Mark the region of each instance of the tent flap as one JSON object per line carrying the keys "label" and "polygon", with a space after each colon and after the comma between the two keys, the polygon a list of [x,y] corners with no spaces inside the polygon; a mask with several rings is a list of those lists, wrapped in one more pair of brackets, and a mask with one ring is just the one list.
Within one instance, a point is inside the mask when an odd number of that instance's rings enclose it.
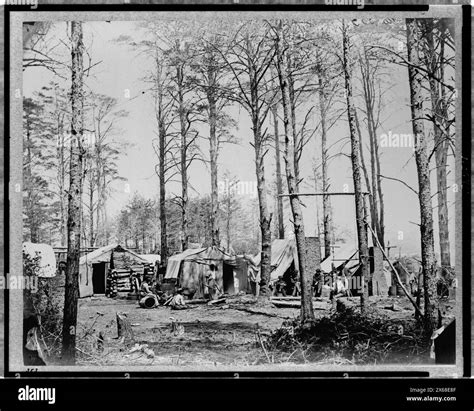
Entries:
{"label": "tent flap", "polygon": [[[294,263],[295,269],[298,270],[298,259],[295,239],[276,239],[272,242],[271,263],[272,268],[271,277],[271,281],[276,281],[278,277],[284,275],[286,271],[290,268],[292,263]],[[253,257],[246,257],[249,264],[249,276],[257,282],[260,282],[260,275],[261,253],[259,253]]]}

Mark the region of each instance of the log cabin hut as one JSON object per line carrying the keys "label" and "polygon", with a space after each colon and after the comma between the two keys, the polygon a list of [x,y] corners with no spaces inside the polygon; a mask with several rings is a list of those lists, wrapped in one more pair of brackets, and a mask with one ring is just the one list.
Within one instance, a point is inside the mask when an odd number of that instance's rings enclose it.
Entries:
{"label": "log cabin hut", "polygon": [[117,244],[113,244],[98,249],[80,258],[79,273],[80,297],[89,297],[93,295],[100,295],[105,294],[106,290],[107,273],[113,269],[118,272],[118,292],[130,292],[130,271],[131,269],[141,275],[143,275],[145,267],[149,265],[148,261],[144,258],[130,250]]}

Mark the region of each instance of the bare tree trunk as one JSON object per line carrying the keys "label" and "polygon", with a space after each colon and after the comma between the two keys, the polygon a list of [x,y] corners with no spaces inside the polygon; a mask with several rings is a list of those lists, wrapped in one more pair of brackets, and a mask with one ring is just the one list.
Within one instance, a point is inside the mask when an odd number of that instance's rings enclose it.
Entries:
{"label": "bare tree trunk", "polygon": [[89,236],[89,246],[92,247],[94,246],[94,210],[93,208],[94,190],[93,180],[92,175],[89,182]]}
{"label": "bare tree trunk", "polygon": [[[377,214],[374,210],[374,196],[372,191],[372,187],[370,183],[370,177],[366,165],[364,157],[364,151],[362,142],[363,140],[359,121],[358,116],[356,110],[355,117],[355,122],[359,140],[360,142],[360,158],[362,170],[363,170],[366,187],[367,192],[369,193],[369,203],[371,219],[371,224],[373,232],[377,233],[377,225],[374,216]],[[372,235],[373,244],[377,243],[374,235]]]}
{"label": "bare tree trunk", "polygon": [[58,183],[59,201],[59,210],[60,226],[59,228],[60,242],[61,247],[66,245],[66,234],[67,228],[65,187],[65,176],[66,172],[65,167],[65,149],[64,126],[63,122],[64,120],[64,114],[58,114],[57,119],[57,140],[58,174],[57,179]]}
{"label": "bare tree trunk", "polygon": [[[433,113],[434,123],[433,127],[434,131],[435,156],[437,183],[438,215],[439,236],[441,267],[451,267],[448,216],[447,187],[447,170],[448,136],[446,136],[447,130],[446,124],[448,115],[446,105],[444,88],[434,77],[429,77],[430,92],[431,98],[431,108]],[[436,52],[433,32],[434,28],[433,22],[430,18],[425,22],[426,32],[426,39],[428,47],[428,53],[427,60],[428,70],[438,78],[443,79],[444,75],[443,65],[444,55],[444,38],[442,33],[440,40],[440,51],[439,56]],[[444,130],[439,126],[443,126]]]}
{"label": "bare tree trunk", "polygon": [[162,74],[162,67],[160,58],[156,57],[155,61],[156,67],[156,85],[157,93],[155,96],[155,112],[158,128],[158,153],[159,201],[160,236],[160,262],[162,266],[166,266],[168,258],[167,224],[166,203],[166,169],[167,137],[165,120],[166,116],[163,105],[164,93]]}
{"label": "bare tree trunk", "polygon": [[[322,160],[321,164],[322,168],[322,184],[323,192],[327,192],[329,188],[328,167],[327,138],[326,112],[327,108],[327,101],[324,89],[325,80],[323,82],[324,72],[321,68],[318,78],[318,82],[319,90],[318,89],[321,120],[321,152]],[[328,257],[331,253],[331,243],[333,235],[332,232],[332,215],[330,198],[327,194],[323,198],[323,220],[324,242],[324,258]]]}
{"label": "bare tree trunk", "polygon": [[294,175],[296,187],[297,192],[299,188],[300,178],[300,170],[299,166],[300,150],[303,148],[299,146],[298,136],[296,128],[296,106],[294,86],[294,81],[290,73],[291,65],[291,60],[289,57],[287,62],[288,71],[286,71],[287,77],[288,94],[288,98],[287,102],[288,104],[289,112],[291,123],[290,122],[292,136],[293,146],[293,153]]}
{"label": "bare tree trunk", "polygon": [[226,238],[227,252],[229,252],[230,248],[230,235],[231,219],[232,215],[231,208],[231,195],[228,193],[226,200],[227,204],[227,210],[226,229]]}
{"label": "bare tree trunk", "polygon": [[[377,236],[380,243],[384,248],[384,210],[383,195],[381,186],[380,165],[377,136],[377,125],[374,115],[376,100],[374,83],[377,79],[375,72],[365,51],[364,55],[359,59],[360,65],[362,82],[367,119],[367,125],[369,137],[370,157],[370,165],[371,169],[370,178],[371,184],[366,185],[371,194],[370,202],[371,204],[371,224]],[[363,166],[366,174],[365,164]],[[360,127],[359,129],[359,137],[360,135]],[[363,149],[361,146],[361,154]]]}
{"label": "bare tree trunk", "polygon": [[[96,186],[97,194],[96,217],[96,227],[97,227],[95,240],[94,244],[95,246],[98,241],[100,241],[100,231],[104,231],[99,228],[103,227],[104,223],[104,222],[100,220],[101,206],[101,201],[102,181],[101,168],[98,166],[96,170]],[[98,158],[100,158],[99,155]]]}
{"label": "bare tree trunk", "polygon": [[353,100],[352,85],[352,69],[350,66],[350,57],[349,55],[350,43],[345,22],[343,20],[343,66],[347,104],[347,109],[351,143],[351,157],[355,197],[356,220],[359,250],[359,257],[361,264],[361,270],[363,281],[363,290],[361,298],[361,312],[365,312],[365,301],[368,296],[368,289],[367,285],[369,278],[368,255],[368,240],[367,229],[365,225],[364,198],[363,199],[360,169],[360,141],[357,134],[356,125],[356,112]]}
{"label": "bare tree trunk", "polygon": [[447,184],[447,150],[448,146],[447,142],[441,143],[439,141],[445,137],[435,132],[435,144],[439,143],[439,145],[435,153],[437,181],[438,216],[440,250],[441,267],[451,267],[449,230],[448,217]]}
{"label": "bare tree trunk", "polygon": [[218,168],[217,164],[218,156],[218,139],[216,127],[217,121],[217,114],[215,82],[215,74],[211,65],[208,70],[208,76],[211,86],[207,88],[207,98],[209,106],[209,121],[210,133],[209,137],[210,149],[211,190],[211,244],[214,246],[219,246],[219,236],[218,213]]}
{"label": "bare tree trunk", "polygon": [[188,147],[187,136],[186,116],[184,104],[183,91],[183,86],[184,76],[182,67],[177,67],[178,100],[179,106],[180,131],[181,135],[180,161],[182,190],[181,197],[181,232],[182,230],[181,244],[182,252],[188,248],[188,223],[187,218],[188,196],[188,182],[187,167],[188,163],[187,154]]}
{"label": "bare tree trunk", "polygon": [[[383,239],[380,238],[379,217],[378,206],[379,208],[378,199],[377,180],[377,176],[375,156],[375,148],[376,140],[371,123],[373,121],[370,114],[368,114],[369,129],[369,133],[370,145],[369,143],[370,150],[371,184],[371,188],[373,207],[372,224],[383,247]],[[370,112],[370,108],[368,111]]]}
{"label": "bare tree trunk", "polygon": [[161,264],[165,266],[167,265],[168,254],[167,233],[166,199],[166,184],[165,173],[166,133],[162,123],[159,126],[159,190],[160,192],[159,197],[160,219],[160,252]]}
{"label": "bare tree trunk", "polygon": [[110,232],[109,228],[107,212],[105,200],[104,200],[102,204],[102,208],[103,218],[104,229],[105,245],[110,244]]}
{"label": "bare tree trunk", "polygon": [[375,145],[374,156],[376,164],[377,182],[377,191],[379,203],[379,216],[378,227],[379,231],[377,234],[380,241],[382,247],[385,247],[385,225],[384,221],[385,215],[384,203],[384,199],[381,182],[382,182],[380,162],[379,146],[376,138],[375,140]]}
{"label": "bare tree trunk", "polygon": [[67,261],[65,285],[65,296],[62,341],[62,359],[67,364],[75,364],[77,308],[79,293],[79,265],[81,234],[81,210],[83,159],[82,145],[83,131],[83,103],[84,99],[83,92],[83,44],[82,23],[73,21],[71,25],[71,43],[72,71],[71,104],[72,109],[71,132],[72,137],[70,153],[70,180],[68,200],[68,225],[67,229],[68,241]]}
{"label": "bare tree trunk", "polygon": [[276,30],[277,38],[275,42],[278,72],[282,97],[284,131],[285,133],[285,159],[287,180],[290,203],[292,212],[298,259],[301,288],[301,320],[302,324],[307,324],[313,322],[315,318],[313,309],[312,298],[312,274],[306,270],[306,249],[304,225],[300,201],[297,195],[298,189],[295,166],[295,148],[291,122],[293,121],[289,114],[289,98],[287,67],[284,62],[282,39],[282,22],[279,20]]}
{"label": "bare tree trunk", "polygon": [[413,132],[415,137],[415,158],[417,167],[419,192],[420,216],[421,246],[425,310],[424,315],[424,324],[425,332],[429,335],[437,327],[436,311],[437,297],[433,226],[430,179],[429,164],[427,153],[427,143],[424,130],[423,95],[422,85],[423,77],[417,67],[420,63],[419,51],[420,43],[420,30],[416,19],[406,19],[407,31],[407,42],[408,60],[412,63],[408,67]]}
{"label": "bare tree trunk", "polygon": [[279,131],[278,122],[277,105],[276,104],[271,107],[274,124],[275,151],[276,173],[277,199],[277,205],[278,227],[278,238],[284,239],[285,232],[284,234],[283,208],[283,198],[279,195],[283,194],[281,166],[280,143]]}
{"label": "bare tree trunk", "polygon": [[32,163],[31,142],[31,138],[30,121],[27,117],[26,124],[26,152],[25,183],[25,190],[27,194],[26,201],[26,213],[28,217],[29,223],[30,235],[30,241],[33,243],[37,243],[39,240],[39,231],[35,214],[35,206],[33,196],[33,187],[34,185],[32,179]]}
{"label": "bare tree trunk", "polygon": [[257,181],[257,189],[259,201],[260,228],[261,234],[261,249],[260,290],[259,296],[265,300],[270,297],[270,289],[269,289],[271,269],[271,215],[268,211],[266,188],[264,169],[264,150],[262,142],[261,128],[260,119],[255,115],[252,122],[253,124],[255,158]]}

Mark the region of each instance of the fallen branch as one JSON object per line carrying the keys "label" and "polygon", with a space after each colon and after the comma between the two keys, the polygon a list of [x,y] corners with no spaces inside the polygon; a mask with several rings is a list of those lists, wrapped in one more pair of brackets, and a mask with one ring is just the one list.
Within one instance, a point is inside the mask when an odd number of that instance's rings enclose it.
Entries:
{"label": "fallen branch", "polygon": [[220,298],[216,300],[212,300],[208,302],[208,305],[214,305],[224,303],[226,302],[226,298]]}
{"label": "fallen branch", "polygon": [[[272,302],[276,300],[279,301],[301,301],[301,296],[272,296],[270,299]],[[312,297],[313,301],[320,302],[324,301],[324,298],[320,297]]]}
{"label": "fallen branch", "polygon": [[195,299],[191,300],[186,300],[186,305],[203,304],[205,304],[209,302],[209,300],[207,299]]}
{"label": "fallen branch", "polygon": [[[293,301],[277,300],[273,300],[271,301],[274,306],[278,308],[300,308],[301,306],[301,302],[299,301]],[[328,309],[328,308],[325,303],[325,307],[321,306],[313,305],[313,309],[316,310],[324,310]],[[313,302],[315,302],[314,299]]]}
{"label": "fallen branch", "polygon": [[82,339],[83,339],[89,335],[93,330],[93,328],[95,325],[98,319],[105,314],[98,312],[97,311],[96,316],[91,326],[87,329],[85,333],[81,338]]}
{"label": "fallen branch", "polygon": [[253,310],[247,308],[231,306],[231,308],[236,310],[243,311],[253,314],[259,315],[263,315],[276,318],[291,319],[293,319],[293,317],[288,316],[284,316],[276,314],[264,312],[265,311]]}

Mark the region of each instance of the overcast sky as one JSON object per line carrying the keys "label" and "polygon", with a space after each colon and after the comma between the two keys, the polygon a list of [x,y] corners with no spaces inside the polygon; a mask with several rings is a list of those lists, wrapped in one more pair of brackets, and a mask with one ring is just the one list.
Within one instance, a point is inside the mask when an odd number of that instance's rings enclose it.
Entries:
{"label": "overcast sky", "polygon": [[[113,41],[123,34],[140,40],[142,35],[136,22],[91,22],[84,24],[85,45],[89,47],[93,61],[102,61],[86,81],[93,92],[105,94],[118,99],[118,108],[127,110],[130,114],[121,120],[115,138],[132,144],[121,156],[119,163],[120,174],[128,180],[114,184],[115,193],[108,203],[108,215],[113,216],[123,207],[136,191],[146,197],[155,198],[158,194],[158,179],[153,169],[157,161],[151,144],[156,128],[152,99],[143,78],[150,67],[150,61],[127,46]],[[402,253],[419,253],[419,242],[419,208],[417,195],[398,182],[384,180],[386,240],[402,249]],[[252,137],[249,118],[244,110],[236,106],[229,109],[229,113],[235,118],[240,128],[235,131],[241,144],[223,146],[219,159],[219,181],[223,179],[224,172],[228,171],[242,182],[255,182],[254,152],[250,144]],[[407,68],[391,65],[390,80],[393,86],[387,96],[389,101],[382,115],[384,119],[380,133],[411,133]],[[417,180],[412,148],[387,147],[381,149],[381,164],[382,174],[404,180],[410,186],[417,188]],[[355,242],[356,234],[354,203],[353,197],[333,197],[334,223],[346,232],[349,241]],[[343,191],[346,183],[351,191],[353,186],[350,159],[344,155],[333,159],[329,167],[332,191]],[[210,173],[204,164],[196,162],[190,168],[191,196],[210,193]],[[24,90],[27,97],[47,84],[53,77],[51,73],[41,68],[33,68],[24,71]],[[308,144],[303,153],[301,171],[303,177],[311,177],[314,158],[320,156],[320,137]],[[314,235],[316,231],[315,198],[305,198],[304,219],[307,235]],[[330,132],[328,144],[348,136],[347,115]],[[274,153],[269,153],[266,164],[266,174],[267,184],[274,184]],[[350,143],[346,140],[333,146],[329,155],[341,152],[349,153]],[[451,243],[454,254],[454,203],[450,208]],[[51,33],[64,38],[66,25],[58,23]],[[168,193],[178,193],[180,189],[177,183],[169,185]],[[308,182],[303,184],[304,191],[313,191]],[[454,170],[449,176],[448,186],[454,182]],[[449,191],[448,199],[452,204],[455,196]],[[205,154],[208,146],[204,140],[201,145]],[[433,173],[433,194],[436,187]],[[403,240],[399,239],[399,232],[403,232]],[[366,161],[370,158],[366,149]],[[271,208],[275,202],[269,201]],[[268,130],[273,130],[271,123]],[[435,224],[437,218],[435,209]]]}

